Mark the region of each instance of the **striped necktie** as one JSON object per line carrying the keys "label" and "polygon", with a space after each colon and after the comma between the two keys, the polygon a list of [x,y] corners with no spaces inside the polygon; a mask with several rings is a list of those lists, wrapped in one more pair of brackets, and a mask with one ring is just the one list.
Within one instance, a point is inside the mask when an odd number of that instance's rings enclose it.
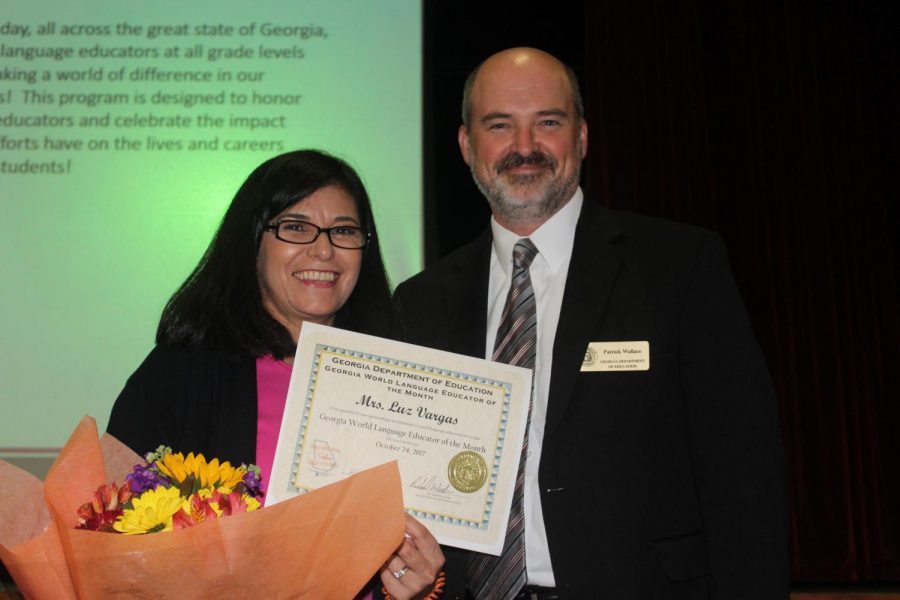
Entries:
{"label": "striped necktie", "polygon": [[[532,402],[530,402],[522,450],[504,546],[500,556],[481,554],[474,555],[469,565],[467,582],[470,593],[477,600],[506,600],[514,597],[525,584],[526,578],[524,526],[524,470],[528,444],[528,428],[530,424]],[[492,360],[532,369],[535,365],[537,333],[536,304],[529,269],[538,252],[529,238],[517,241],[513,251],[513,276],[498,328]]]}

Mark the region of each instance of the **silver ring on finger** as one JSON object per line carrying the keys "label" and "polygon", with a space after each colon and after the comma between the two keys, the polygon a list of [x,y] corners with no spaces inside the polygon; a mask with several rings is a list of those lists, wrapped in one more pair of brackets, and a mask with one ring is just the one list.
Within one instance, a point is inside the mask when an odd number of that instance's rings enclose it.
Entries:
{"label": "silver ring on finger", "polygon": [[395,578],[400,579],[408,572],[409,568],[408,566],[405,566],[400,569],[396,571],[392,572]]}

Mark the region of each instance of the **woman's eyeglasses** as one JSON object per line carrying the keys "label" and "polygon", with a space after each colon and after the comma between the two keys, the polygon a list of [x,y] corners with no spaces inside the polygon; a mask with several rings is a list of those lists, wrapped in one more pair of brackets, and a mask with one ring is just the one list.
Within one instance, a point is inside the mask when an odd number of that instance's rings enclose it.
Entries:
{"label": "woman's eyeglasses", "polygon": [[316,241],[321,233],[325,233],[333,246],[345,249],[362,249],[368,244],[370,235],[359,227],[344,225],[340,225],[324,228],[309,222],[290,219],[285,219],[264,226],[262,231],[272,231],[279,240],[295,244],[310,244]]}

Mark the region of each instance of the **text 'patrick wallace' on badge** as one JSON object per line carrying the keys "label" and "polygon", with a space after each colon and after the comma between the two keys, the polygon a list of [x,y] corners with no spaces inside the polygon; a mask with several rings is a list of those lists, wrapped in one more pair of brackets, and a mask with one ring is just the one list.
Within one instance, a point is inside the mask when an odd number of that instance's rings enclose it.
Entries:
{"label": "text 'patrick wallace' on badge", "polygon": [[649,341],[620,341],[618,342],[591,342],[586,350],[581,370],[583,372],[619,371],[648,371],[650,366]]}

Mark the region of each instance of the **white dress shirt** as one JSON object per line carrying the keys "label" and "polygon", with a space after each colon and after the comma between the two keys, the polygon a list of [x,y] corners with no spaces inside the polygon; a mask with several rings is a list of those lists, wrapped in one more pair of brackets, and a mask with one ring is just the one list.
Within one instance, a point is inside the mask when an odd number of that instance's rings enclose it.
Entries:
{"label": "white dress shirt", "polygon": [[[553,347],[574,240],[575,229],[583,202],[583,193],[579,187],[569,202],[528,237],[538,249],[538,254],[530,268],[530,275],[535,294],[537,315],[537,341],[533,404],[529,432],[528,454],[525,468],[524,501],[527,584],[555,588],[555,584],[542,513],[538,479],[538,473],[547,409]],[[491,223],[493,238],[488,295],[487,333],[485,357],[491,359],[496,335],[512,276],[512,252],[516,242],[522,237],[504,228],[492,216]]]}

